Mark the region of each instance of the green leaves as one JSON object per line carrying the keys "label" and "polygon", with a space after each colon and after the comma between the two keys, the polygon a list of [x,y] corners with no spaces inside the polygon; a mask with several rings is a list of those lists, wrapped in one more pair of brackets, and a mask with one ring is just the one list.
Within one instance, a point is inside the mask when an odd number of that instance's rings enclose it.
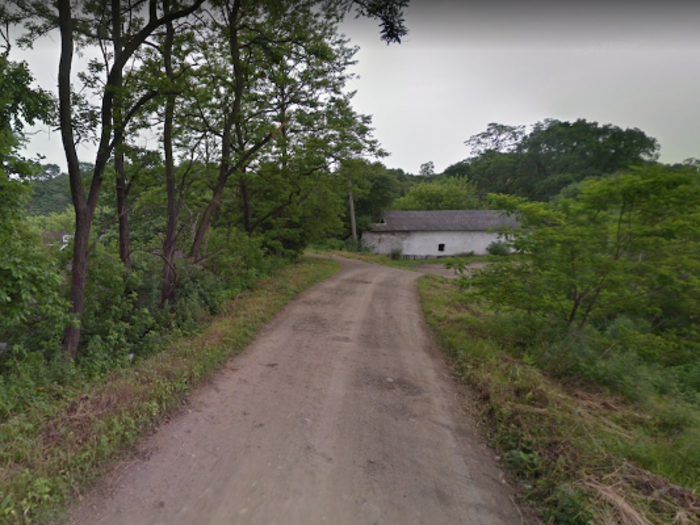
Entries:
{"label": "green leaves", "polygon": [[5,54],[0,54],[0,126],[3,132],[12,132],[21,133],[26,124],[33,125],[38,122],[53,123],[55,110],[55,99],[51,93],[40,88],[31,87],[34,80],[26,62],[15,63],[9,60]]}
{"label": "green leaves", "polygon": [[476,184],[465,178],[449,178],[433,182],[423,182],[410,188],[408,193],[394,202],[393,208],[397,210],[459,210],[482,209],[484,205],[477,196]]}
{"label": "green leaves", "polygon": [[559,194],[565,189],[587,178],[596,177],[617,173],[634,165],[644,165],[658,158],[659,143],[638,129],[623,129],[609,124],[603,125],[581,119],[571,122],[548,119],[533,125],[529,131],[523,126],[513,126],[491,123],[485,131],[470,138],[465,144],[471,148],[472,158],[467,160],[471,179],[477,182],[482,193],[501,192],[523,196],[537,200],[547,200]]}
{"label": "green leaves", "polygon": [[395,42],[400,43],[402,37],[409,33],[405,25],[403,9],[409,5],[409,0],[355,0],[349,4],[355,4],[357,8],[358,16],[366,16],[379,20],[381,29],[381,37],[387,44]]}
{"label": "green leaves", "polygon": [[591,321],[613,318],[625,314],[663,322],[665,297],[670,293],[679,299],[700,294],[698,237],[700,233],[700,187],[697,174],[692,170],[670,170],[655,166],[636,170],[619,176],[584,183],[577,199],[562,199],[557,204],[528,202],[522,199],[501,195],[493,197],[494,204],[516,214],[521,228],[510,232],[513,248],[528,255],[525,263],[504,262],[492,266],[469,282],[497,306],[525,310],[542,317],[553,317],[578,330]]}
{"label": "green leaves", "polygon": [[55,103],[51,94],[41,89],[32,88],[33,78],[25,62],[17,63],[8,60],[6,54],[0,54],[0,194],[3,198],[3,208],[0,212],[0,219],[8,220],[8,213],[16,213],[17,206],[21,204],[26,189],[18,184],[17,179],[25,179],[34,175],[37,170],[37,165],[18,154],[18,150],[24,140],[23,130],[25,125],[32,125],[38,122],[52,123],[54,115]]}
{"label": "green leaves", "polygon": [[0,252],[0,338],[4,341],[14,341],[32,326],[38,323],[43,324],[42,330],[46,333],[58,333],[69,321],[67,313],[68,305],[62,295],[63,278],[44,247],[39,233],[30,229],[26,224],[14,227],[2,222],[0,226],[0,242],[5,247]]}
{"label": "green leaves", "polygon": [[15,342],[21,334],[37,322],[44,322],[49,333],[67,321],[67,305],[61,297],[61,278],[56,267],[51,263],[38,231],[32,229],[27,225],[25,208],[30,192],[29,183],[25,181],[39,171],[36,164],[23,158],[17,151],[22,141],[24,125],[51,121],[54,104],[52,97],[46,92],[31,87],[33,79],[25,63],[14,63],[9,61],[6,55],[0,55],[0,203],[0,243],[3,247],[0,251],[0,340],[4,342]]}

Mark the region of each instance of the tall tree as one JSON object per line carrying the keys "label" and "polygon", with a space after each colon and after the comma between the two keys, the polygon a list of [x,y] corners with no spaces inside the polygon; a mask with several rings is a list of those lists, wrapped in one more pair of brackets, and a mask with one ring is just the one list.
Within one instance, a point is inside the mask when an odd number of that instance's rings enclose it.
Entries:
{"label": "tall tree", "polygon": [[[171,20],[191,15],[205,0],[194,0],[191,5],[159,17],[156,0],[150,0],[148,17],[143,26],[126,41],[122,42],[121,50],[115,53],[102,93],[99,142],[89,192],[85,194],[75,145],[71,77],[76,30],[73,17],[73,7],[70,0],[58,0],[58,24],[61,36],[61,55],[58,78],[61,135],[67,161],[76,220],[71,277],[71,311],[79,320],[83,309],[89,252],[89,235],[101,188],[103,174],[114,148],[114,102],[119,80],[127,63],[148,37],[157,29]],[[66,352],[75,358],[80,337],[80,324],[66,327],[64,344]],[[118,132],[122,132],[129,119],[129,113],[137,110],[144,102],[138,101],[123,116]],[[120,17],[119,6],[116,2],[111,5],[111,17]]]}
{"label": "tall tree", "polygon": [[435,174],[435,167],[433,162],[431,161],[430,161],[423,164],[421,164],[419,171],[419,175],[425,177],[431,176]]}
{"label": "tall tree", "polygon": [[[196,110],[192,112],[204,117],[206,132],[218,136],[219,175],[212,189],[212,198],[200,216],[190,250],[190,257],[196,261],[203,256],[203,244],[214,213],[219,209],[229,179],[233,176],[239,183],[246,229],[254,229],[249,202],[249,168],[261,151],[277,137],[281,153],[282,171],[289,157],[284,151],[289,148],[294,130],[288,129],[292,122],[303,128],[305,119],[313,118],[301,111],[293,112],[291,107],[312,103],[300,101],[310,93],[316,93],[320,98],[313,103],[333,107],[342,120],[348,101],[332,94],[336,84],[331,73],[345,75],[343,68],[335,72],[331,69],[337,62],[323,39],[328,38],[345,11],[353,6],[353,1],[338,5],[324,4],[321,10],[316,2],[305,0],[284,3],[272,1],[249,4],[241,0],[220,3],[220,15],[212,19],[201,43],[202,59],[207,65],[200,70],[210,78],[220,79],[220,85],[230,89],[199,91],[195,100]],[[388,41],[398,41],[405,32],[401,8],[407,2],[384,0],[358,4],[359,14],[381,18],[383,37]],[[325,95],[312,76],[325,67],[327,83]],[[329,129],[337,133],[338,128],[329,120],[314,129],[319,136]],[[329,143],[329,133],[318,141]],[[285,204],[281,203],[276,213],[283,213]],[[324,98],[329,96],[333,98],[327,104]],[[308,22],[317,23],[317,30]]]}
{"label": "tall tree", "polygon": [[[175,31],[171,20],[166,26],[166,33],[163,45],[163,60],[166,76],[169,82],[169,88],[166,95],[164,118],[163,139],[165,158],[165,172],[167,196],[167,223],[163,248],[163,286],[161,298],[162,303],[175,301],[175,283],[176,279],[175,258],[177,235],[177,229],[181,200],[179,196],[175,175],[174,140],[174,126],[176,95],[174,84],[176,79],[173,64],[173,54]],[[164,0],[165,12],[168,13],[170,9],[169,0]]]}
{"label": "tall tree", "polygon": [[[57,27],[61,36],[61,55],[58,74],[59,122],[67,162],[76,226],[71,275],[70,309],[79,322],[66,328],[64,344],[67,353],[75,358],[80,337],[80,320],[85,298],[91,229],[108,163],[113,160],[117,175],[118,215],[120,222],[122,260],[129,265],[129,232],[126,200],[129,188],[124,159],[128,126],[132,120],[157,95],[151,90],[132,97],[127,88],[129,73],[151,36],[172,30],[170,23],[195,13],[205,0],[99,0],[91,3],[59,0],[53,5],[37,0],[13,0],[23,15],[30,17],[31,38]],[[198,105],[200,123],[209,135],[198,143],[209,149],[217,138],[216,152],[211,151],[204,165],[209,167],[214,156],[220,169],[208,203],[197,218],[190,253],[194,260],[201,260],[212,217],[218,209],[229,178],[243,173],[261,150],[285,128],[287,121],[275,122],[266,114],[255,114],[254,92],[268,79],[253,59],[274,55],[284,44],[304,36],[284,29],[287,18],[295,12],[280,0],[212,0],[208,10],[208,28],[200,42],[202,50],[190,64],[193,68],[197,59],[210,68],[208,72],[219,71],[200,85],[198,93],[206,102]],[[338,19],[353,8],[361,15],[381,20],[382,38],[388,42],[399,41],[406,32],[402,10],[407,0],[348,1],[324,4]],[[75,46],[99,46],[103,56],[101,69],[95,65],[82,79],[95,89],[100,105],[98,112],[91,112],[87,100],[72,89],[73,58]],[[97,152],[91,175],[86,182],[81,176],[75,143],[93,126],[96,130]],[[297,0],[293,6],[305,10],[323,9],[313,2]],[[196,141],[188,146],[195,151],[200,147]],[[168,176],[172,187],[172,161]],[[173,247],[172,239],[165,244]],[[276,117],[278,108],[272,108]]]}
{"label": "tall tree", "polygon": [[[356,212],[358,234],[370,228],[372,223],[378,221],[394,201],[400,194],[401,188],[396,173],[388,169],[379,161],[373,162],[359,158],[351,158],[342,161],[338,174],[342,179],[352,183],[354,205]],[[347,231],[348,223],[346,218],[345,225]]]}
{"label": "tall tree", "polygon": [[638,129],[623,129],[609,124],[603,125],[581,119],[571,122],[549,119],[535,124],[529,131],[522,126],[509,126],[493,123],[488,126],[487,130],[470,138],[466,143],[471,149],[472,158],[468,160],[472,180],[476,181],[482,193],[496,192],[513,194],[537,200],[546,200],[556,195],[567,185],[581,181],[589,177],[597,177],[614,173],[633,165],[640,165],[657,160],[659,147],[657,141]]}
{"label": "tall tree", "polygon": [[[309,18],[306,24],[312,34],[304,44],[311,52],[300,49],[281,56],[276,67],[272,64],[266,70],[272,72],[269,91],[256,92],[256,98],[276,109],[275,123],[289,121],[284,129],[249,168],[245,174],[245,191],[238,192],[245,229],[251,235],[261,232],[272,242],[275,232],[279,232],[276,249],[299,251],[309,237],[342,226],[337,217],[342,211],[335,196],[339,178],[335,173],[342,159],[362,154],[382,154],[371,134],[369,117],[358,115],[352,110],[349,96],[343,92],[346,75],[345,70],[354,51],[346,48],[342,39],[332,39],[319,30],[323,25]],[[285,244],[286,235],[296,239]],[[293,230],[303,232],[301,238]],[[343,181],[347,192],[348,179]]]}
{"label": "tall tree", "polygon": [[[202,41],[204,53],[208,50],[214,50],[215,56],[209,55],[204,58],[215,68],[220,68],[216,77],[228,77],[229,82],[223,82],[223,86],[231,85],[233,94],[227,93],[220,99],[211,102],[218,103],[222,116],[217,131],[221,138],[219,156],[219,173],[209,203],[200,216],[190,251],[190,257],[197,262],[201,258],[204,241],[214,212],[219,208],[226,185],[230,176],[238,171],[245,169],[255,154],[277,134],[281,127],[268,131],[251,143],[247,143],[242,135],[243,99],[246,89],[246,85],[253,73],[241,57],[242,53],[252,53],[248,48],[241,49],[241,35],[243,31],[246,12],[242,9],[243,0],[223,1],[219,7],[220,18],[211,18],[210,29],[204,37],[216,39],[209,47]],[[258,6],[253,6],[251,12],[263,17],[267,13]],[[198,99],[199,112],[203,113]],[[266,34],[262,30],[258,29],[258,33]],[[255,14],[250,21],[255,22]],[[222,93],[213,93],[214,97]]]}
{"label": "tall tree", "polygon": [[[131,270],[130,240],[128,206],[128,192],[124,150],[125,132],[123,108],[124,104],[124,76],[122,68],[117,68],[113,74],[114,106],[112,118],[112,126],[114,130],[113,144],[114,152],[114,167],[116,174],[116,187],[117,213],[119,225],[119,246],[120,258],[127,269]],[[111,0],[111,37],[114,57],[120,56],[123,51],[123,31],[122,8],[120,0]]]}

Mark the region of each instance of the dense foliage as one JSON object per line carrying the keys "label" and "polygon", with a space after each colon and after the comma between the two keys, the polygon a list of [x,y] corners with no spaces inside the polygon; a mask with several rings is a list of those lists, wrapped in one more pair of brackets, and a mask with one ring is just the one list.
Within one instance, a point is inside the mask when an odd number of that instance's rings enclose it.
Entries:
{"label": "dense foliage", "polygon": [[[697,306],[700,302],[700,173],[696,160],[668,167],[653,161],[654,142],[635,130],[627,134],[609,126],[594,142],[576,144],[588,158],[577,158],[575,148],[548,146],[536,151],[542,171],[525,169],[530,138],[522,129],[491,127],[499,142],[470,160],[451,166],[452,175],[467,176],[482,188],[491,186],[511,194],[490,194],[489,203],[515,216],[520,226],[509,231],[503,255],[481,270],[467,269],[468,260],[453,263],[465,270],[458,289],[450,283],[422,283],[428,319],[455,361],[456,372],[474,387],[488,433],[504,463],[518,477],[523,496],[547,523],[628,522],[663,524],[678,520],[700,524],[697,493],[700,487],[700,319]],[[579,120],[578,125],[550,125],[555,133],[586,129]],[[483,170],[485,166],[503,169],[504,178],[488,179],[497,173]],[[539,178],[549,168],[571,172]],[[604,155],[590,146],[607,144]],[[613,147],[611,137],[627,136]]]}
{"label": "dense foliage", "polygon": [[61,172],[60,166],[49,164],[42,167],[41,173],[32,179],[32,194],[29,206],[29,213],[36,215],[47,215],[51,213],[62,213],[71,205],[70,184],[67,174]]}
{"label": "dense foliage", "polygon": [[[203,10],[202,1],[159,0],[144,7],[143,2],[45,2],[28,0],[0,10],[0,32],[6,47],[0,56],[0,236],[4,248],[0,254],[0,418],[16,416],[50,385],[105,375],[113,368],[130,366],[160,349],[175,334],[193,332],[204,317],[219,312],[224,302],[300,255],[309,242],[342,233],[347,209],[346,179],[339,173],[342,161],[383,154],[372,134],[370,118],[356,113],[345,87],[356,51],[338,31],[338,22],[350,12],[380,20],[382,39],[397,43],[406,32],[401,12],[405,1],[319,3],[305,0],[291,2],[234,0],[212,2]],[[62,47],[58,98],[34,86],[27,64],[9,61],[11,39],[7,27],[24,25],[23,43],[58,30]],[[22,158],[23,128],[40,122],[60,127],[68,169]],[[102,49],[83,71],[73,72],[74,49]],[[99,145],[94,160],[79,162],[76,147],[86,140]],[[143,147],[145,131],[158,139]],[[379,214],[375,204],[367,204],[368,213]],[[384,167],[378,165],[375,178],[382,179]],[[383,207],[394,197],[387,197],[380,200]]]}
{"label": "dense foliage", "polygon": [[30,190],[28,180],[39,171],[36,163],[20,155],[20,147],[24,139],[24,125],[39,122],[51,122],[54,101],[50,94],[32,86],[33,78],[25,63],[14,63],[8,59],[8,52],[0,56],[0,197],[2,201],[0,208],[0,242],[4,248],[0,252],[0,340],[4,344],[0,349],[0,362],[7,360],[17,343],[31,338],[37,350],[44,351],[55,342],[54,332],[68,322],[66,303],[61,294],[61,279],[58,267],[45,248],[39,231],[29,225],[26,219],[26,211]]}
{"label": "dense foliage", "polygon": [[490,123],[486,130],[469,138],[465,143],[470,149],[470,157],[447,168],[444,173],[467,176],[476,183],[481,194],[496,193],[505,193],[543,201],[552,198],[569,186],[591,177],[599,177],[619,172],[633,165],[642,165],[658,159],[659,144],[639,129],[624,129],[610,124],[602,125],[582,119],[571,122],[548,119],[528,127]]}
{"label": "dense foliage", "polygon": [[477,185],[466,178],[444,178],[433,181],[425,181],[411,187],[405,195],[394,202],[392,208],[398,210],[463,210],[480,209],[486,206],[477,195]]}
{"label": "dense foliage", "polygon": [[[464,282],[497,309],[509,315],[522,315],[521,322],[538,328],[526,351],[540,365],[559,373],[595,378],[633,396],[651,385],[634,375],[653,369],[660,373],[656,387],[664,391],[680,391],[691,400],[700,401],[698,357],[700,346],[697,306],[700,295],[700,253],[698,249],[700,226],[700,177],[695,167],[675,168],[651,166],[608,178],[583,182],[577,197],[560,199],[553,203],[530,202],[520,198],[502,195],[494,198],[497,204],[515,214],[521,227],[510,232],[512,248],[524,254],[524,258],[496,263]],[[624,363],[627,369],[611,371]]]}

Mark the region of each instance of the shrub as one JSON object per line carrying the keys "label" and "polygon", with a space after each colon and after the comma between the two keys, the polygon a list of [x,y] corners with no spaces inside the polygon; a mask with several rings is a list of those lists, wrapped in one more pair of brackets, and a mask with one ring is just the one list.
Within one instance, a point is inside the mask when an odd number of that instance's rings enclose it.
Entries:
{"label": "shrub", "polygon": [[402,258],[402,250],[400,249],[392,249],[390,253],[390,259],[393,260],[401,260]]}
{"label": "shrub", "polygon": [[2,246],[0,253],[0,340],[10,345],[19,344],[31,348],[44,349],[48,346],[54,347],[55,340],[61,337],[63,328],[69,323],[68,303],[62,295],[63,277],[58,266],[43,244],[39,231],[22,224],[9,223],[0,225],[0,242]]}
{"label": "shrub", "polygon": [[491,255],[498,256],[508,256],[510,253],[510,248],[508,244],[502,241],[495,241],[489,244],[487,248],[487,252]]}
{"label": "shrub", "polygon": [[345,247],[345,242],[340,239],[336,239],[335,238],[331,239],[325,240],[324,247],[330,250],[343,250]]}
{"label": "shrub", "polygon": [[367,252],[368,250],[363,244],[361,240],[356,241],[349,237],[344,244],[344,249],[351,252]]}

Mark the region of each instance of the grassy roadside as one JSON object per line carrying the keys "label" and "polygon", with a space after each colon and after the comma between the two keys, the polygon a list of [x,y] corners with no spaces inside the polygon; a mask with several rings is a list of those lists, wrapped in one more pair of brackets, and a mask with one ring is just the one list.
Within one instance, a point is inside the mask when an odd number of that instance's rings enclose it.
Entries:
{"label": "grassy roadside", "polygon": [[[659,457],[658,470],[662,472],[676,462],[693,457],[685,450],[669,416],[679,407],[664,407],[653,413],[599,391],[552,380],[535,368],[503,351],[499,339],[508,338],[507,329],[498,330],[489,325],[491,314],[463,300],[457,282],[429,275],[419,279],[419,290],[426,317],[457,375],[472,388],[478,398],[478,409],[491,444],[499,453],[503,466],[515,476],[523,500],[534,509],[545,523],[568,524],[700,524],[700,499],[695,492],[672,483],[663,477],[640,466],[642,454]],[[689,446],[698,451],[698,439]]]}
{"label": "grassy roadside", "polygon": [[315,248],[308,253],[316,253],[324,255],[333,255],[351,259],[360,260],[365,262],[383,265],[401,269],[414,271],[417,267],[429,264],[446,264],[452,262],[466,262],[467,264],[481,262],[495,262],[503,258],[490,255],[471,256],[467,258],[463,257],[445,257],[430,259],[411,260],[407,259],[400,259],[394,260],[385,255],[377,255],[365,252],[357,252],[341,250],[334,250]]}
{"label": "grassy roadside", "polygon": [[129,368],[118,370],[99,381],[70,391],[57,385],[52,401],[36,406],[0,425],[0,523],[39,523],[48,521],[60,513],[67,502],[95,481],[108,466],[172,411],[196,385],[209,376],[231,357],[244,349],[272,316],[299,293],[337,272],[340,268],[336,261],[308,257],[281,270],[276,276],[262,281],[251,291],[243,292],[228,304],[225,313],[213,319],[198,335],[177,341],[166,350]]}

